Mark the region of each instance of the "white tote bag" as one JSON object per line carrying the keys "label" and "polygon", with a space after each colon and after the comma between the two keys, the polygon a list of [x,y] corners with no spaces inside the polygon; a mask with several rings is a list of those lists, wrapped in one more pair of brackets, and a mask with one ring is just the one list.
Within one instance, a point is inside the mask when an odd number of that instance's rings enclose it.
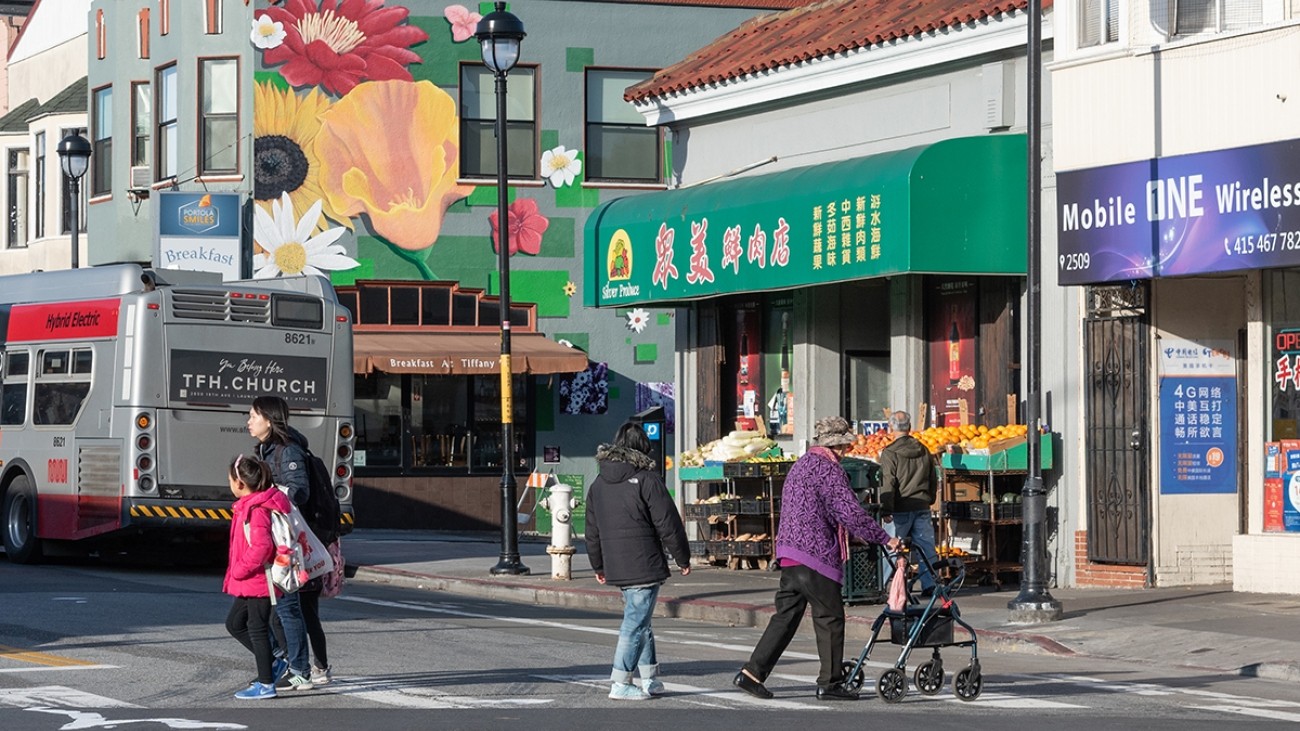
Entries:
{"label": "white tote bag", "polygon": [[[297,506],[290,501],[289,521],[292,527],[295,539],[300,546],[303,556],[303,567],[309,580],[332,572],[334,567],[333,561],[326,547],[315,535],[308,525]],[[283,492],[288,493],[285,488],[277,486]]]}

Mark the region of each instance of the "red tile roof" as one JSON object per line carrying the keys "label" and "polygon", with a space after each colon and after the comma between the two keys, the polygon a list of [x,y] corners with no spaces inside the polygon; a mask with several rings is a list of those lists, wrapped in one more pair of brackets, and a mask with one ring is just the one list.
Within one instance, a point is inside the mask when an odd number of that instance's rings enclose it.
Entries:
{"label": "red tile roof", "polygon": [[701,6],[708,7],[766,9],[776,11],[790,9],[810,4],[816,0],[597,0],[595,1],[619,4],[660,5]]}
{"label": "red tile roof", "polygon": [[[1028,0],[824,0],[818,2],[752,19],[676,64],[662,70],[650,79],[628,89],[624,99],[638,101],[855,49],[961,25],[1028,7]],[[1052,6],[1052,0],[1041,0],[1044,10]]]}

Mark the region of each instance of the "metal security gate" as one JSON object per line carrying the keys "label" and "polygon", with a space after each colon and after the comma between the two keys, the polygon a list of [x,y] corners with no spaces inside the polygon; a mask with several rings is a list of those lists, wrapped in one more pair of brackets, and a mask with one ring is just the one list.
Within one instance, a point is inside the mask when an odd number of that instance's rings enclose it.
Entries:
{"label": "metal security gate", "polygon": [[1089,287],[1084,335],[1087,369],[1085,389],[1088,521],[1088,558],[1090,562],[1146,566],[1150,560],[1149,539],[1150,521],[1148,392],[1147,283],[1141,281],[1133,285]]}

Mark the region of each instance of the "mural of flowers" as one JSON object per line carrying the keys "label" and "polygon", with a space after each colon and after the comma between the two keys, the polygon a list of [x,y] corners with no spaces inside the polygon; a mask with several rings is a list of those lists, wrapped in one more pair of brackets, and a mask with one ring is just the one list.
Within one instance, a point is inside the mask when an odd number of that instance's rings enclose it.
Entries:
{"label": "mural of flowers", "polygon": [[[539,212],[539,208],[535,199],[521,198],[508,206],[508,236],[509,254],[513,255],[520,251],[534,256],[539,254],[543,235],[549,226],[549,219]],[[494,251],[500,252],[500,242],[498,212],[494,211],[489,217]]]}
{"label": "mural of flowers", "polygon": [[[322,114],[315,149],[320,161],[321,181],[328,204],[349,217],[366,213],[375,232],[386,239],[396,252],[417,267],[426,279],[437,279],[419,253],[435,244],[448,206],[473,192],[474,186],[458,185],[459,130],[455,100],[431,82],[380,81],[361,84]],[[393,126],[400,119],[400,131]],[[390,134],[376,133],[388,129]]]}
{"label": "mural of flowers", "polygon": [[457,43],[463,42],[474,36],[478,23],[482,18],[481,14],[469,10],[461,5],[451,5],[446,8],[444,12],[445,17],[451,25],[453,41]]}
{"label": "mural of flowers", "polygon": [[309,0],[288,0],[283,4],[263,9],[256,17],[281,23],[285,33],[283,43],[264,49],[263,60],[268,67],[283,64],[280,72],[290,85],[297,87],[321,85],[332,94],[346,95],[360,82],[368,80],[413,80],[407,65],[422,61],[409,47],[427,40],[427,32],[403,23],[410,13],[406,7],[384,7],[384,0]]}
{"label": "mural of flowers", "polygon": [[576,284],[572,281],[568,281],[564,286],[563,291],[566,296],[572,298],[576,294],[577,288]]}
{"label": "mural of flowers", "polygon": [[269,16],[264,14],[253,20],[250,36],[252,44],[257,48],[263,50],[276,48],[282,44],[286,34],[282,22],[275,21]]}
{"label": "mural of flowers", "polygon": [[[330,108],[331,103],[328,97],[315,88],[302,95],[259,82],[254,89],[254,145],[253,156],[254,198],[265,211],[286,192],[292,199],[296,209],[305,210],[313,203],[324,199],[325,195],[320,183],[319,161],[314,150],[315,140],[321,128],[319,116]],[[323,215],[352,229],[351,220],[338,212],[327,200],[322,203]],[[328,222],[321,217],[319,226],[322,231]]]}
{"label": "mural of flowers", "polygon": [[562,145],[542,153],[540,164],[542,175],[548,179],[553,187],[558,189],[572,184],[577,176],[581,173],[582,163],[577,150],[568,150]]}
{"label": "mural of flowers", "polygon": [[607,411],[608,397],[608,368],[606,362],[591,362],[586,370],[560,379],[559,388],[559,409],[561,413],[573,415],[588,414],[603,414]]}
{"label": "mural of flowers", "polygon": [[649,312],[642,308],[636,308],[627,313],[627,325],[628,329],[639,333],[643,332],[649,322]]}
{"label": "mural of flowers", "polygon": [[657,406],[663,406],[665,413],[665,433],[672,434],[675,430],[675,385],[671,382],[652,382],[648,383],[637,383],[635,393],[635,411],[639,413],[647,409]]}
{"label": "mural of flowers", "polygon": [[357,261],[345,255],[343,246],[335,243],[345,232],[341,226],[316,233],[321,218],[322,202],[316,200],[300,220],[295,218],[293,199],[285,192],[279,200],[271,204],[272,211],[269,215],[261,206],[254,208],[254,242],[265,252],[254,255],[254,279],[267,278],[280,276],[305,274],[324,275],[323,270],[347,270],[359,265]]}

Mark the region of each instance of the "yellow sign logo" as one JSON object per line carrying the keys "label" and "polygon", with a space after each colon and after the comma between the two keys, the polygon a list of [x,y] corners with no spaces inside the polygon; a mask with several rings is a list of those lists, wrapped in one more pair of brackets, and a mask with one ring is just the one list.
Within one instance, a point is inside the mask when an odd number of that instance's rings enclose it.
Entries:
{"label": "yellow sign logo", "polygon": [[629,237],[626,231],[618,228],[610,238],[607,256],[607,266],[608,280],[613,281],[628,280],[631,276],[633,263],[632,258],[632,250]]}

